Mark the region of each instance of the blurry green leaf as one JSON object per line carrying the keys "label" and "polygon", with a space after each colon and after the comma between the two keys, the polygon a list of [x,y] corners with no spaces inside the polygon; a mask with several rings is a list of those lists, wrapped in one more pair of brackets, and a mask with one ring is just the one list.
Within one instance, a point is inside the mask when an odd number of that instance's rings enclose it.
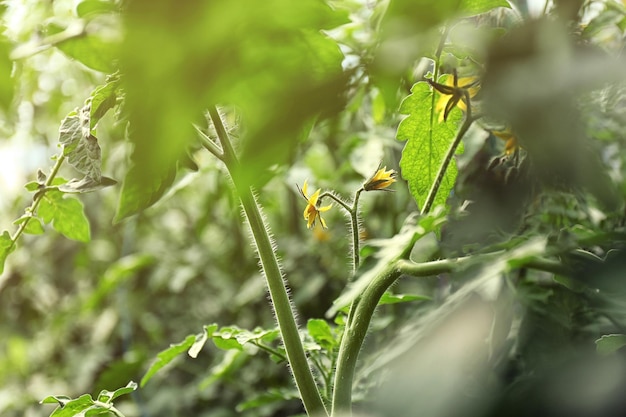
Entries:
{"label": "blurry green leaf", "polygon": [[76,10],[77,16],[82,18],[91,15],[93,15],[114,12],[118,10],[118,7],[114,1],[102,0],[85,0],[76,5]]}
{"label": "blurry green leaf", "polygon": [[173,344],[167,349],[159,353],[156,359],[141,380],[140,385],[142,387],[162,368],[168,364],[180,355],[188,350],[196,341],[196,335],[188,335],[184,341],[178,344]]}
{"label": "blurry green leaf", "polygon": [[[85,32],[77,36],[68,36],[68,39],[56,43],[53,45],[69,57],[78,61],[84,65],[94,70],[106,73],[112,73],[116,71],[117,53],[118,46],[113,42],[93,33],[87,33]],[[49,35],[60,34],[66,30],[70,30],[51,22],[47,27],[47,31]]]}
{"label": "blurry green leaf", "polygon": [[[446,153],[456,133],[457,126],[462,117],[461,112],[457,107],[450,112],[447,122],[438,122],[438,116],[434,111],[433,104],[440,95],[434,92],[426,82],[417,82],[412,89],[412,94],[405,98],[401,105],[400,112],[409,115],[398,125],[397,140],[407,141],[404,148],[400,165],[403,178],[408,181],[410,190],[420,208],[423,205]],[[456,177],[457,169],[454,160],[448,167],[434,202],[434,206],[445,204]],[[462,153],[462,143],[457,149],[457,153]]]}
{"label": "blurry green leaf", "polygon": [[69,399],[65,396],[50,396],[41,401],[41,403],[52,403],[57,402],[59,405],[49,417],[71,417],[78,416],[95,415],[108,412],[107,408],[97,405],[89,394],[85,394],[75,399]]}
{"label": "blurry green leaf", "polygon": [[85,215],[83,205],[81,201],[73,197],[68,196],[56,189],[47,191],[38,208],[38,216],[47,224],[52,223],[53,228],[70,239],[85,242],[90,242],[90,227],[89,222]]}
{"label": "blurry green leaf", "polygon": [[620,349],[626,345],[626,335],[620,334],[610,334],[608,335],[604,335],[599,339],[595,341],[596,345],[596,349],[599,354],[605,355],[610,354]]}
{"label": "blurry green leaf", "polygon": [[300,398],[297,390],[285,388],[270,388],[270,389],[237,405],[236,411],[241,412],[277,402],[281,402]]}
{"label": "blurry green leaf", "polygon": [[101,176],[99,182],[90,176],[84,176],[81,180],[73,179],[64,184],[58,186],[58,190],[59,190],[65,193],[86,193],[96,191],[106,187],[116,185],[117,181],[109,177]]}
{"label": "blurry green leaf", "polygon": [[227,350],[224,355],[221,362],[212,368],[208,376],[200,382],[199,387],[200,390],[204,390],[211,385],[219,380],[227,377],[240,368],[245,361],[247,360],[248,356],[245,352],[237,350]]}
{"label": "blurry green leaf", "polygon": [[25,185],[26,190],[31,192],[35,192],[36,191],[40,188],[41,184],[39,182],[35,181],[31,181],[26,184]]}
{"label": "blurry green leaf", "polygon": [[[176,163],[195,137],[191,123],[201,120],[206,107],[212,104],[236,105],[241,116],[245,134],[240,143],[242,168],[238,178],[255,183],[267,178],[266,172],[270,165],[284,163],[292,153],[298,138],[320,113],[331,114],[342,106],[342,95],[346,82],[341,65],[342,55],[336,43],[322,33],[320,29],[329,29],[347,21],[347,13],[333,10],[320,0],[272,0],[264,2],[253,0],[235,0],[227,3],[219,2],[187,1],[183,3],[171,0],[158,2],[139,0],[128,3],[124,18],[126,37],[122,50],[124,85],[131,124],[130,138],[135,146],[131,158],[135,168],[125,179],[118,215],[118,220],[152,204],[162,195],[155,192],[175,168]],[[142,190],[148,190],[150,198],[137,198]]]}
{"label": "blurry green leaf", "polygon": [[36,235],[43,234],[44,230],[40,220],[38,218],[28,214],[24,214],[23,216],[13,222],[13,224],[18,225],[25,222],[28,222],[24,230],[24,233],[32,234]]}
{"label": "blurry green leaf", "polygon": [[332,351],[333,347],[337,345],[337,340],[334,339],[333,333],[329,325],[325,320],[319,319],[310,319],[307,323],[307,329],[310,336],[321,346],[328,351]]}
{"label": "blurry green leaf", "polygon": [[98,283],[98,288],[94,291],[86,302],[84,308],[89,311],[97,308],[105,297],[119,286],[124,281],[134,276],[140,271],[154,264],[157,259],[152,255],[138,253],[125,256],[108,266],[102,277]]}
{"label": "blurry green leaf", "polygon": [[[160,199],[174,181],[176,173],[176,168],[174,167],[169,171],[165,172],[159,171],[158,175],[147,176],[141,170],[140,166],[135,165],[131,167],[124,180],[116,214],[114,222],[118,222],[131,215],[136,214],[142,210],[150,206]],[[146,158],[150,157],[148,154]]]}
{"label": "blurry green leaf", "polygon": [[212,338],[214,343],[217,348],[224,350],[229,350],[233,349],[238,350],[243,350],[243,344],[238,341],[237,336],[242,330],[234,327],[222,327],[218,332],[214,332]]}
{"label": "blurry green leaf", "polygon": [[[363,265],[358,269],[356,280],[350,283],[344,291],[333,303],[333,304],[326,314],[327,317],[333,317],[338,311],[347,306],[354,300],[361,295],[373,280],[377,276],[388,267],[392,263],[412,248],[414,240],[416,236],[416,229],[415,224],[411,224],[413,220],[409,220],[403,227],[400,232],[393,237],[388,239],[380,239],[367,241],[370,245],[374,246],[378,249],[374,255],[376,259],[375,264],[368,269]],[[421,227],[417,232],[422,233],[426,233]]]}
{"label": "blurry green leaf", "polygon": [[8,231],[5,230],[0,236],[0,275],[4,270],[4,265],[7,257],[15,248],[13,241]]}
{"label": "blurry green leaf", "polygon": [[413,301],[429,301],[433,298],[426,296],[422,295],[406,294],[393,294],[386,292],[380,300],[379,305],[392,304],[408,302]]}
{"label": "blurry green leaf", "polygon": [[113,76],[110,76],[105,84],[98,87],[92,92],[86,103],[89,105],[90,111],[89,118],[90,116],[90,128],[93,129],[99,121],[106,113],[109,110],[115,106],[117,99],[117,90],[120,84],[120,78],[118,74]]}
{"label": "blurry green leaf", "polygon": [[108,403],[110,403],[117,398],[124,395],[131,393],[137,389],[137,385],[134,381],[130,381],[125,387],[117,389],[114,391],[102,390],[98,396],[98,401]]}
{"label": "blurry green leaf", "polygon": [[13,63],[10,58],[11,46],[4,36],[0,36],[0,107],[3,111],[8,112],[11,106],[14,94],[14,82],[11,75],[12,73]]}

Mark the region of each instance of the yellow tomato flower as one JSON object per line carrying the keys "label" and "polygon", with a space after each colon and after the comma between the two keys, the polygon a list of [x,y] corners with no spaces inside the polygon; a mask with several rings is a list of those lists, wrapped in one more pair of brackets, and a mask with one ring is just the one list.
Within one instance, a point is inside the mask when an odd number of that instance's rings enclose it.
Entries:
{"label": "yellow tomato flower", "polygon": [[379,168],[375,174],[368,180],[364,183],[363,188],[365,191],[380,190],[387,191],[391,191],[385,189],[395,182],[397,174],[395,170],[387,170],[385,165],[383,168]]}
{"label": "yellow tomato flower", "polygon": [[327,228],[326,222],[324,220],[321,216],[321,213],[329,210],[333,205],[320,206],[319,196],[322,189],[317,189],[310,197],[307,195],[308,185],[306,180],[303,185],[302,189],[298,188],[300,192],[307,202],[307,205],[304,211],[303,216],[307,223],[307,228],[311,228],[315,223],[315,222],[318,217],[323,228]]}
{"label": "yellow tomato flower", "polygon": [[505,141],[505,155],[509,155],[516,151],[519,147],[517,139],[509,128],[505,128],[504,130],[498,131],[492,131],[493,135]]}
{"label": "yellow tomato flower", "polygon": [[476,96],[480,89],[478,77],[472,76],[457,78],[455,82],[455,76],[447,76],[443,84],[439,85],[432,84],[441,95],[435,104],[435,111],[439,116],[438,118],[440,123],[446,120],[451,110],[456,106],[463,111],[467,111],[467,105],[464,90],[467,90],[467,94],[470,99]]}

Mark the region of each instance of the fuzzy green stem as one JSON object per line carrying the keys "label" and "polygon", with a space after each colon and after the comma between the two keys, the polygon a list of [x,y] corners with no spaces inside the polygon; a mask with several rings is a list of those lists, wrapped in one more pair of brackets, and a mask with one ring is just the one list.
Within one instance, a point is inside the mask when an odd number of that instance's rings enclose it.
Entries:
{"label": "fuzzy green stem", "polygon": [[350,212],[351,218],[351,222],[353,258],[353,275],[355,275],[360,263],[360,237],[358,221],[358,204],[360,195],[364,190],[363,186],[356,191],[355,196],[353,202],[352,210]]}
{"label": "fuzzy green stem", "polygon": [[352,403],[352,388],[357,359],[368,329],[370,322],[379,300],[386,291],[401,274],[392,262],[377,276],[361,295],[359,302],[355,305],[352,319],[347,323],[338,355],[333,395],[331,416],[350,415]]}
{"label": "fuzzy green stem", "polygon": [[309,416],[326,416],[327,412],[312,373],[302,344],[285,283],[270,238],[268,228],[265,224],[258,205],[250,187],[243,185],[239,177],[239,163],[216,107],[209,108],[209,114],[214,125],[223,151],[225,165],[230,173],[248,221],[265,276],[271,300],[275,313],[289,364],[306,411]]}

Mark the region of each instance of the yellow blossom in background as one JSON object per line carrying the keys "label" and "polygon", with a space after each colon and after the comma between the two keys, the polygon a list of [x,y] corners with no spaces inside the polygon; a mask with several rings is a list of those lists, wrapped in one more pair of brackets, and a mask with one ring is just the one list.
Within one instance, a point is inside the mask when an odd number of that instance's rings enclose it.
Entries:
{"label": "yellow blossom in background", "polygon": [[503,130],[499,131],[491,131],[493,135],[505,141],[505,155],[509,155],[516,151],[519,147],[517,139],[513,133],[508,127]]}
{"label": "yellow blossom in background", "polygon": [[364,183],[363,188],[366,191],[379,190],[390,191],[385,189],[395,182],[397,174],[395,170],[387,170],[386,166],[382,168],[379,168],[375,174],[368,180]]}
{"label": "yellow blossom in background", "polygon": [[464,90],[466,90],[470,99],[475,97],[478,93],[480,89],[479,78],[474,76],[462,77],[456,79],[456,86],[454,76],[447,76],[443,84],[439,88],[435,87],[440,94],[439,98],[435,104],[435,112],[439,115],[438,119],[440,123],[446,120],[448,115],[452,109],[456,106],[463,111],[467,111],[467,105]]}
{"label": "yellow blossom in background", "polygon": [[303,216],[307,223],[307,228],[311,228],[315,223],[315,222],[318,217],[323,228],[328,228],[324,220],[321,216],[321,213],[329,210],[333,206],[331,205],[320,207],[319,196],[322,189],[317,189],[310,197],[307,195],[308,185],[306,180],[303,185],[302,189],[298,188],[300,192],[307,202],[307,205],[304,211]]}

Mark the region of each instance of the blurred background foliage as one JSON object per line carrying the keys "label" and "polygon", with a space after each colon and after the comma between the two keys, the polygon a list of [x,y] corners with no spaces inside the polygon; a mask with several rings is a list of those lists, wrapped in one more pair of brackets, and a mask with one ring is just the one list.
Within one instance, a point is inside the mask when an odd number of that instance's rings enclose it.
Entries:
{"label": "blurred background foliage", "polygon": [[[350,273],[347,221],[337,209],[325,213],[329,229],[307,231],[296,186],[304,181],[349,197],[381,164],[398,170],[404,144],[396,140],[400,103],[412,86],[433,68],[443,24],[457,18],[442,49],[442,65],[488,74],[476,108],[495,120],[472,128],[465,139],[465,153],[458,156],[459,176],[448,203],[456,214],[468,199],[475,207],[449,221],[436,256],[464,254],[507,242],[515,246],[514,236],[544,236],[554,248],[584,247],[586,257],[562,259],[575,265],[578,274],[569,281],[526,270],[508,272],[477,265],[458,275],[402,280],[393,291],[423,294],[431,300],[381,306],[374,320],[356,387],[361,409],[388,415],[414,415],[418,406],[424,415],[495,415],[569,411],[583,403],[587,415],[623,406],[610,390],[624,385],[624,357],[595,358],[593,341],[606,333],[625,333],[623,252],[614,239],[597,240],[602,233],[622,230],[624,213],[610,211],[623,202],[626,110],[623,58],[626,6],[620,1],[553,2],[531,1],[453,1],[238,1],[226,2],[11,0],[2,3],[2,35],[0,39],[0,145],[1,229],[10,231],[33,197],[21,187],[54,164],[60,121],[118,69],[124,76],[116,107],[97,124],[97,135],[102,151],[102,172],[121,184],[80,196],[92,230],[89,244],[68,240],[50,228],[42,235],[24,235],[0,277],[0,413],[4,416],[45,416],[52,408],[37,403],[49,394],[77,395],[126,386],[129,380],[139,381],[159,351],[214,322],[249,329],[275,326],[249,237],[224,167],[198,144],[192,122],[211,135],[203,109],[219,103],[236,139],[246,180],[256,186],[302,321],[323,317],[344,288]],[[129,416],[194,415],[284,416],[302,412],[287,368],[258,351],[235,352],[206,347],[195,360],[184,355],[118,406]],[[367,193],[362,199],[365,264],[378,239],[394,237],[417,205],[405,182],[399,180],[394,193]],[[527,174],[525,163],[502,157],[505,144],[489,130],[503,118],[523,137],[537,139],[520,145],[532,157],[539,181]],[[599,394],[569,383],[577,377],[604,388]],[[569,396],[577,400],[552,406],[549,399]],[[78,174],[65,165],[59,175],[69,179]],[[237,407],[258,397],[256,407]],[[566,23],[550,25],[557,15]],[[525,398],[539,399],[527,406]]]}

